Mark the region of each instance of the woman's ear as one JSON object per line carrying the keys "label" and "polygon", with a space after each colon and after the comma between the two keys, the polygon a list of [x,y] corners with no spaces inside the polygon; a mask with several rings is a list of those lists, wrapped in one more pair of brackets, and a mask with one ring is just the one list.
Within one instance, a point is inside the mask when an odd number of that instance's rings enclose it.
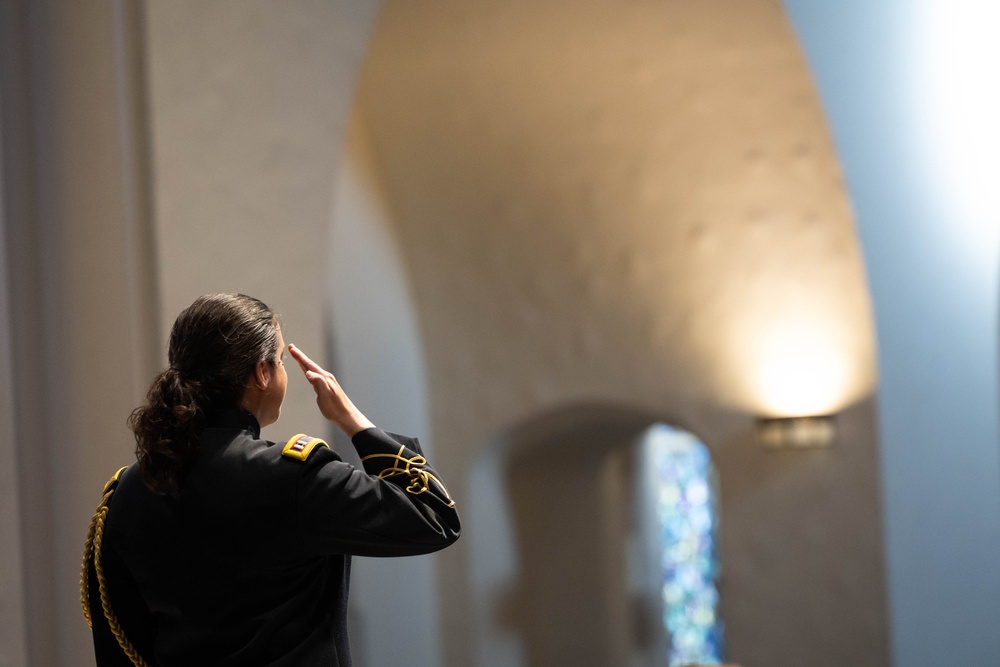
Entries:
{"label": "woman's ear", "polygon": [[256,363],[254,375],[256,385],[261,392],[266,391],[270,382],[273,372],[270,364],[267,360],[263,360]]}

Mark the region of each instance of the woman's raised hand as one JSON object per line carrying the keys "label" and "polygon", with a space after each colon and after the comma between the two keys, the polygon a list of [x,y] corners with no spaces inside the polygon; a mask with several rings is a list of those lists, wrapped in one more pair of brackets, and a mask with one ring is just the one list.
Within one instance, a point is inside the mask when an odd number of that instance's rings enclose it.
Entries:
{"label": "woman's raised hand", "polygon": [[288,351],[298,364],[316,393],[318,406],[324,417],[338,426],[349,436],[353,437],[357,432],[375,426],[354,405],[339,384],[334,375],[314,362],[303,352],[292,344],[288,344]]}

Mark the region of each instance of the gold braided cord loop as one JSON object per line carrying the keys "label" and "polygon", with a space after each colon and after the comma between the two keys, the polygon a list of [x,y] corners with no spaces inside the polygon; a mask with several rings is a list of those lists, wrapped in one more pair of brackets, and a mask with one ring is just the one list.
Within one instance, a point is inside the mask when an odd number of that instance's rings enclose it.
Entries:
{"label": "gold braided cord loop", "polygon": [[[409,459],[402,455],[406,447],[401,447],[397,454],[373,454],[360,458],[362,462],[375,458],[388,458],[393,459],[393,466],[380,471],[378,478],[385,478],[394,474],[403,473],[410,477],[410,484],[406,487],[406,491],[414,495],[418,495],[428,491],[432,480],[438,486],[448,502],[448,508],[455,505],[443,483],[437,477],[420,466],[427,466],[427,461],[423,456],[417,455]],[[401,462],[406,466],[400,467]]]}
{"label": "gold braided cord loop", "polygon": [[88,567],[92,558],[96,574],[102,609],[111,631],[123,651],[135,667],[150,667],[127,637],[112,608],[105,578],[101,556],[105,522],[116,481],[124,468],[118,471],[105,487],[104,496],[91,521],[85,545],[81,581],[81,601],[84,616],[89,627],[93,627],[89,601],[90,595]]}
{"label": "gold braided cord loop", "polygon": [[83,612],[88,628],[92,629],[93,625],[90,611],[89,598],[89,564],[94,544],[94,536],[98,519],[98,515],[102,513],[106,516],[107,508],[106,502],[102,502],[90,523],[83,553],[83,560],[80,585],[81,589],[81,603]]}

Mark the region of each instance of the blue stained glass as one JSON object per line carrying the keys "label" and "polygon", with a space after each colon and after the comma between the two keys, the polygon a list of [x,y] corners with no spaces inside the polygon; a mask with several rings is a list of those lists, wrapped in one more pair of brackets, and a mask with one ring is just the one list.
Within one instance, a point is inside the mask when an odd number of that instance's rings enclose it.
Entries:
{"label": "blue stained glass", "polygon": [[718,593],[714,583],[718,573],[715,537],[715,512],[712,482],[713,471],[707,448],[689,433],[662,424],[650,430],[646,442],[646,461],[651,470],[655,486],[656,513],[662,548],[660,565],[665,626],[671,638],[669,665],[673,667],[695,664],[716,664],[722,662],[721,640],[723,627],[717,615]]}

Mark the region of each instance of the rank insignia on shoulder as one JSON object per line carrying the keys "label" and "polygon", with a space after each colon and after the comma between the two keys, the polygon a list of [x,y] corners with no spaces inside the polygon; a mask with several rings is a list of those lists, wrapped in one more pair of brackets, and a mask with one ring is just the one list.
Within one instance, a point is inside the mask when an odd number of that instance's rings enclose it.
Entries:
{"label": "rank insignia on shoulder", "polygon": [[304,461],[308,458],[311,453],[319,446],[328,447],[328,444],[324,440],[303,434],[297,434],[287,441],[282,450],[282,456]]}

